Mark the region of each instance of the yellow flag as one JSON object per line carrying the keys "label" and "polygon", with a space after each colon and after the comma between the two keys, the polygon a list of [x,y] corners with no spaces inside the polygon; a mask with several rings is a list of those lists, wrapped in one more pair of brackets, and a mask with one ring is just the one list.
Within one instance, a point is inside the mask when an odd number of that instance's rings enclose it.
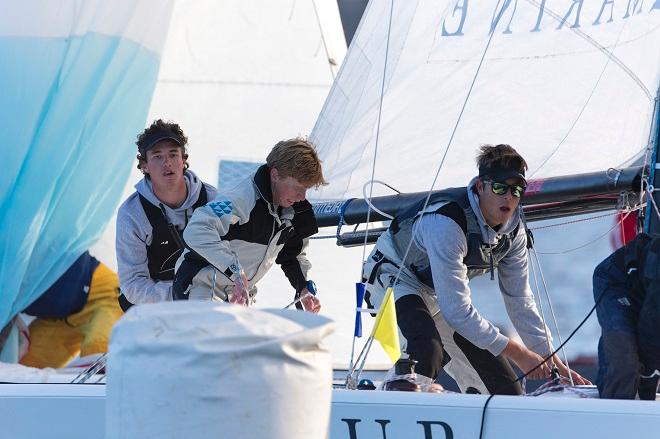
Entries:
{"label": "yellow flag", "polygon": [[400,350],[398,330],[395,306],[392,287],[389,287],[386,291],[384,299],[377,314],[375,323],[372,332],[372,336],[379,341],[381,345],[393,363],[397,361],[400,356]]}

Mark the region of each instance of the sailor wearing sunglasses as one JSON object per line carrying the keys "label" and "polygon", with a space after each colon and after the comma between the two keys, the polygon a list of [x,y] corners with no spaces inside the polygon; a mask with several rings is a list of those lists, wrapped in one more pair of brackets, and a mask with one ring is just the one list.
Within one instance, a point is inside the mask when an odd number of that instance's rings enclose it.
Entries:
{"label": "sailor wearing sunglasses", "polygon": [[[528,283],[527,236],[519,216],[518,206],[526,188],[526,162],[510,145],[482,145],[477,156],[478,174],[466,188],[456,188],[435,192],[425,205],[426,197],[393,220],[387,232],[379,238],[373,251],[363,266],[370,302],[379,307],[387,287],[393,285],[398,325],[401,333],[402,351],[418,363],[415,370],[435,380],[442,369],[456,380],[461,390],[468,393],[519,394],[524,392],[509,362],[513,362],[524,372],[535,369],[552,350],[551,340],[546,340],[546,329],[538,312]],[[500,290],[509,316],[524,344],[509,338],[477,311],[472,303],[469,279],[487,273],[494,279],[495,269],[498,275]],[[531,372],[529,378],[542,379],[550,377],[550,365],[554,364],[564,377],[570,372],[556,356],[546,363]],[[573,380],[578,384],[587,384],[587,380],[572,371]]]}

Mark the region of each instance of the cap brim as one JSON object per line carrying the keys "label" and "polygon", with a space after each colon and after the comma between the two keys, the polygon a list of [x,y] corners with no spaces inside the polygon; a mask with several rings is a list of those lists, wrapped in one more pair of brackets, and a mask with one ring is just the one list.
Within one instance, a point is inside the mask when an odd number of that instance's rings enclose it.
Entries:
{"label": "cap brim", "polygon": [[165,140],[171,140],[178,144],[180,147],[181,145],[180,141],[177,137],[166,135],[162,136],[160,136],[154,139],[150,139],[150,141],[147,145],[142,148],[145,152],[149,150],[154,147],[157,143],[162,141]]}
{"label": "cap brim", "polygon": [[504,182],[505,180],[513,178],[521,180],[527,186],[527,181],[525,177],[522,173],[511,170],[500,169],[498,170],[489,170],[485,175],[495,180],[500,182]]}

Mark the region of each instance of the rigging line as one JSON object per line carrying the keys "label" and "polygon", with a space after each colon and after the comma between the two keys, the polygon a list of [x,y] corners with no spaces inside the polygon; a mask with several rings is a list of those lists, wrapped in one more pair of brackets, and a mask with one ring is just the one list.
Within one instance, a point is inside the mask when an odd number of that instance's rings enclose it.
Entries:
{"label": "rigging line", "polygon": [[652,153],[658,140],[656,134],[656,126],[658,118],[657,115],[659,110],[660,87],[655,99],[653,119],[651,125],[648,139],[641,173],[640,186],[640,205],[643,201],[644,185],[646,181],[648,188],[648,179],[646,175],[647,167],[649,164]]}
{"label": "rigging line", "polygon": [[[648,178],[655,178],[657,170],[657,160],[658,158],[657,153],[658,144],[660,141],[660,133],[658,130],[660,127],[660,110],[659,106],[660,94],[660,86],[659,86],[655,101],[654,107],[653,118],[649,135],[649,140],[648,144],[650,149],[652,150],[651,161],[652,168],[649,169],[649,174]],[[650,207],[644,222],[644,230],[647,231],[651,229],[651,220]],[[647,179],[647,187],[649,187]],[[650,194],[652,197],[652,192]],[[657,208],[656,213],[657,215]]]}
{"label": "rigging line", "polygon": [[378,183],[383,185],[387,187],[400,194],[401,192],[396,189],[388,184],[379,180],[370,180],[364,184],[362,189],[363,195],[365,201],[368,205],[368,207],[381,215],[391,220],[395,218],[394,217],[379,209],[373,205],[371,201],[371,197],[367,197],[366,193],[366,189],[369,184]]}
{"label": "rigging line", "polygon": [[[375,178],[376,161],[378,149],[382,111],[386,78],[389,49],[391,30],[392,24],[394,0],[390,0],[390,11],[386,42],[384,62],[379,103],[378,115],[376,127],[376,133],[370,183],[370,188],[368,200],[368,207],[366,221],[365,239],[363,244],[362,261],[366,260],[366,248],[368,240],[368,234],[371,209],[372,206],[370,201],[373,196],[374,176]],[[362,274],[360,271],[360,279],[362,278]]]}
{"label": "rigging line", "polygon": [[319,239],[327,239],[336,238],[336,235],[325,235],[317,236],[316,235],[309,237],[310,240]]}
{"label": "rigging line", "polygon": [[[539,309],[544,328],[545,339],[548,350],[550,353],[552,350],[552,346],[550,342],[550,338],[549,329],[546,321],[541,292],[538,281],[538,277],[536,273],[536,267],[535,269],[534,259],[530,258],[531,248],[533,248],[533,244],[528,250],[528,261],[530,262],[529,266],[531,267],[536,291],[536,295],[538,298]],[[539,268],[540,271],[540,265]]]}
{"label": "rigging line", "polygon": [[653,193],[655,190],[653,186],[650,186],[649,189],[649,193],[646,198],[650,198],[653,207],[658,218],[659,220],[660,218],[660,212],[656,203],[654,199],[653,198]]}
{"label": "rigging line", "polygon": [[[553,306],[551,300],[549,291],[543,272],[539,257],[534,248],[532,247],[534,258],[536,260],[536,264],[538,268],[544,290],[547,303],[550,310],[553,321],[559,342],[561,344],[563,343],[560,330]],[[569,362],[565,349],[562,349],[562,353],[564,358],[565,365],[568,371],[568,376],[572,386],[574,385]]]}
{"label": "rigging line", "polygon": [[596,242],[601,239],[608,234],[622,223],[634,210],[626,212],[625,216],[618,221],[610,228],[604,233],[598,236],[594,239],[584,244],[577,247],[566,250],[554,252],[538,252],[538,254],[547,255],[560,255],[565,254],[581,249],[590,245]]}
{"label": "rigging line", "polygon": [[562,222],[533,228],[529,228],[530,231],[535,231],[567,225],[576,224],[576,223],[585,222],[598,219],[616,215],[620,213],[631,212],[642,210],[646,207],[646,202],[638,205],[633,208],[629,208],[617,210],[611,213],[602,214],[580,219]]}
{"label": "rigging line", "polygon": [[[603,46],[590,36],[577,28],[570,27],[569,30],[570,30],[582,38],[609,58],[627,74],[638,86],[651,102],[654,99],[651,93],[640,78],[622,61],[604,46]],[[543,11],[548,13],[553,18],[560,23],[563,21],[562,17],[550,9],[544,6]],[[525,0],[529,3],[539,8],[542,6],[535,0]],[[625,23],[623,27],[627,26]],[[619,38],[617,37],[617,43]]]}
{"label": "rigging line", "polygon": [[[548,346],[548,350],[551,351],[552,349],[550,342],[550,337],[548,331],[548,327],[546,322],[540,289],[538,282],[538,278],[536,274],[536,270],[535,265],[533,260],[527,256],[531,263],[530,266],[532,270],[532,276],[534,281],[535,291],[538,298],[539,309],[540,313],[544,326],[544,331],[546,339],[546,342]],[[529,255],[529,249],[528,252]]]}
{"label": "rigging line", "polygon": [[326,56],[327,63],[329,67],[332,79],[334,81],[336,76],[333,67],[336,67],[336,61],[332,58],[331,58],[330,54],[324,34],[317,8],[316,4],[316,0],[312,0],[312,3],[315,15],[316,20],[319,30],[322,42]]}
{"label": "rigging line", "polygon": [[[347,379],[350,379],[357,383],[364,367],[366,362],[366,359],[373,343],[374,337],[370,335],[364,345],[357,359],[355,360],[355,364],[349,367],[349,373]],[[358,362],[360,364],[358,367]]]}
{"label": "rigging line", "polygon": [[480,430],[479,439],[483,439],[484,426],[485,424],[486,410],[490,402],[496,394],[491,394],[487,399],[483,407],[481,419]]}
{"label": "rigging line", "polygon": [[[420,211],[423,211],[428,205],[432,193],[451,146],[464,112],[466,108],[473,89],[490,46],[495,33],[493,30],[490,34],[482,55],[460,111],[456,121],[439,165],[430,188],[427,193],[423,207]],[[402,259],[396,275],[391,284],[392,288],[396,285],[399,279],[406,260],[413,243],[416,229],[418,223],[414,222],[412,234]],[[497,24],[501,18],[504,11],[502,8],[495,22]],[[365,236],[365,242],[364,247],[366,248],[368,233]],[[367,218],[368,222],[370,212],[368,209]],[[389,43],[389,27],[388,29],[388,45]],[[391,26],[391,14],[390,16],[390,28]],[[379,126],[380,124],[380,112],[379,114]],[[374,168],[375,166],[375,155],[374,157]],[[381,105],[382,103],[382,94],[381,96]]]}
{"label": "rigging line", "polygon": [[614,212],[585,218],[558,223],[541,226],[533,228],[529,228],[530,231],[535,231],[547,229],[567,225],[574,224],[582,222],[585,222],[598,219],[617,215],[620,212],[616,211]]}
{"label": "rigging line", "polygon": [[[385,186],[398,194],[401,194],[401,191],[400,191],[391,185],[383,181],[379,180],[373,180],[373,183],[376,183],[381,184]],[[367,183],[369,182],[365,183],[364,187],[367,187],[366,186]],[[363,190],[364,192],[364,189]]]}
{"label": "rigging line", "polygon": [[[589,103],[594,95],[597,88],[612,58],[608,57],[595,83],[592,88],[590,93],[568,130],[556,146],[542,162],[530,175],[531,178],[548,163],[554,156],[572,132],[581,118]],[[615,43],[612,47],[611,52],[613,53],[617,46],[624,28],[625,30],[625,23],[618,35]]]}
{"label": "rigging line", "polygon": [[[427,193],[424,204],[420,211],[424,211],[428,205],[432,193],[451,146],[464,112],[481,69],[495,32],[491,32],[479,63],[456,121],[436,173],[430,188]],[[395,278],[391,285],[394,287],[398,281],[410,250],[416,233],[416,227],[418,223],[415,220],[413,227],[413,231]],[[504,9],[502,9],[494,22],[495,24],[493,30],[497,25],[502,16]]]}
{"label": "rigging line", "polygon": [[593,313],[603,297],[604,297],[604,292],[601,293],[591,309],[584,318],[578,325],[571,333],[564,342],[541,362],[536,366],[515,380],[514,382],[518,382],[526,378],[530,374],[540,367],[564,347],[584,324]]}
{"label": "rigging line", "polygon": [[[366,260],[366,249],[369,233],[369,224],[372,206],[370,201],[373,196],[373,190],[377,155],[383,104],[389,51],[390,39],[392,24],[394,0],[390,0],[390,11],[387,32],[383,70],[376,128],[376,135],[374,147],[374,154],[373,156],[370,187],[366,220],[366,227],[364,241],[362,248],[362,261]],[[356,372],[356,381],[360,375],[366,361],[366,358],[370,350],[373,339],[369,339],[363,348],[365,354],[361,364],[357,371],[354,370],[357,363],[349,365],[353,370],[349,370],[349,378]],[[359,279],[362,280],[362,265],[360,269]],[[355,336],[352,341],[355,342]]]}

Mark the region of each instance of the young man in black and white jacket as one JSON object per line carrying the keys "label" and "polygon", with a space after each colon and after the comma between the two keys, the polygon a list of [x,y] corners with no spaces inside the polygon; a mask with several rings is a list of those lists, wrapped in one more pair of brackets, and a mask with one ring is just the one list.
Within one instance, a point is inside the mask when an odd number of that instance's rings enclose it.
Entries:
{"label": "young man in black and white jacket", "polygon": [[196,211],[184,233],[188,248],[178,260],[173,290],[175,299],[219,300],[248,305],[256,292],[255,285],[275,263],[279,264],[301,300],[303,308],[312,312],[320,311],[320,302],[308,292],[308,271],[311,265],[305,255],[308,238],[318,230],[311,204],[305,199],[307,189],[324,184],[320,161],[312,144],[304,139],[291,139],[277,143],[269,154],[265,164],[232,190],[218,194],[214,200]]}

